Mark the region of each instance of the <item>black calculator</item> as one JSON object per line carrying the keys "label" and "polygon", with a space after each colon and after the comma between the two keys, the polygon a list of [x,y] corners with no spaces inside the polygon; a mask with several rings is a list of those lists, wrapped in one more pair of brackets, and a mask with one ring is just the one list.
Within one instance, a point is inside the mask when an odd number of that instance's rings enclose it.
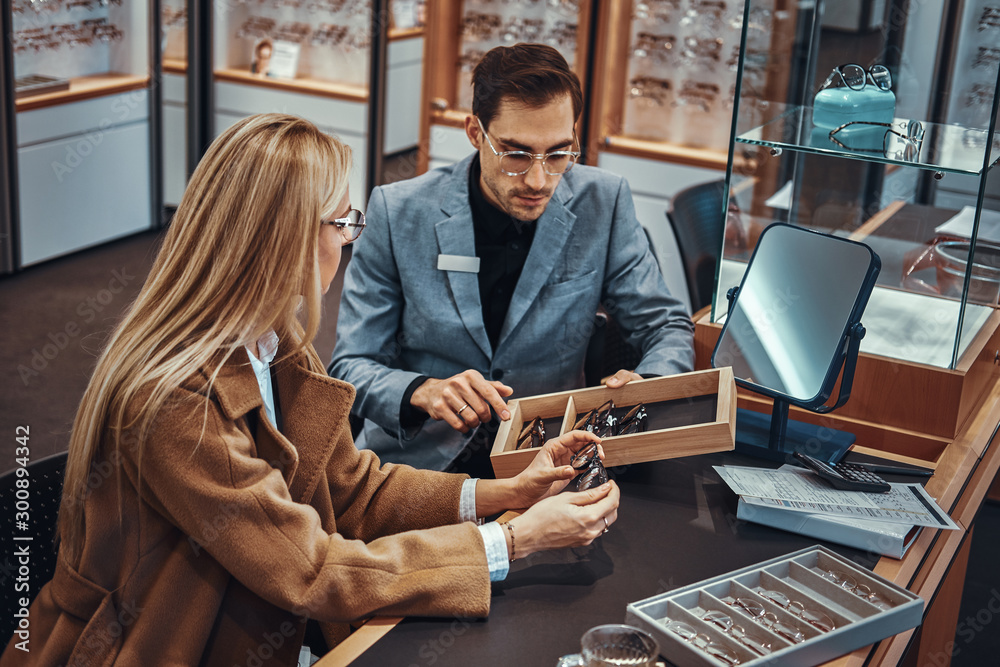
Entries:
{"label": "black calculator", "polygon": [[807,467],[813,471],[837,489],[867,492],[885,493],[891,490],[890,484],[873,472],[859,465],[843,462],[831,465],[819,459],[796,451],[793,455]]}

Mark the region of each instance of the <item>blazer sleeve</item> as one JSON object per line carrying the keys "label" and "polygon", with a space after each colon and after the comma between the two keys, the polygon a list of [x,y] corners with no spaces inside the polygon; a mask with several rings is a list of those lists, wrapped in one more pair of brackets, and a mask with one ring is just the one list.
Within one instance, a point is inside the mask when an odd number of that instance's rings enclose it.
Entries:
{"label": "blazer sleeve", "polygon": [[[226,419],[216,403],[191,395],[195,400],[173,401],[163,409],[146,441],[140,464],[132,450],[123,452],[124,468],[144,499],[189,537],[193,558],[212,557],[251,591],[278,607],[323,621],[345,621],[368,615],[448,615],[485,616],[489,611],[490,585],[484,543],[475,523],[445,525],[378,537],[368,542],[326,532],[314,507],[293,501],[281,472],[257,456],[254,441],[238,424]],[[391,471],[383,478],[369,468],[378,459],[359,457],[357,471],[339,481],[362,480],[352,498],[360,506],[381,507],[375,497],[385,493],[385,502],[399,504],[398,482],[419,482],[414,474],[393,479]],[[403,525],[407,516],[366,521],[361,516],[350,521],[358,533],[376,534],[385,524]],[[458,494],[436,503],[451,503],[457,517]]]}
{"label": "blazer sleeve", "polygon": [[337,340],[328,370],[331,376],[353,384],[357,391],[354,414],[372,421],[401,439],[407,439],[400,426],[400,411],[402,398],[407,388],[420,374],[393,368],[393,362],[401,351],[397,340],[404,304],[403,290],[395,259],[388,208],[383,188],[375,188],[370,197],[366,214],[367,232],[354,245],[353,253],[346,270],[337,323]]}
{"label": "blazer sleeve", "polygon": [[624,178],[618,180],[602,297],[602,304],[614,304],[612,316],[627,334],[627,339],[642,355],[635,372],[645,375],[667,375],[691,371],[694,366],[694,326],[682,302],[670,294],[656,259],[650,249],[647,237],[637,219],[631,192]]}

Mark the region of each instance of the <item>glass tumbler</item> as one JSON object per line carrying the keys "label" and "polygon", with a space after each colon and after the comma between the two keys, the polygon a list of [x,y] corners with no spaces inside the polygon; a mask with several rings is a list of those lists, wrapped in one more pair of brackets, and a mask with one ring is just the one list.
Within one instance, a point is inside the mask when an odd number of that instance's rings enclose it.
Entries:
{"label": "glass tumbler", "polygon": [[563,656],[557,663],[557,667],[606,667],[627,665],[637,667],[656,667],[659,648],[653,637],[644,631],[628,625],[612,624],[598,626],[590,629],[581,637],[581,653]]}

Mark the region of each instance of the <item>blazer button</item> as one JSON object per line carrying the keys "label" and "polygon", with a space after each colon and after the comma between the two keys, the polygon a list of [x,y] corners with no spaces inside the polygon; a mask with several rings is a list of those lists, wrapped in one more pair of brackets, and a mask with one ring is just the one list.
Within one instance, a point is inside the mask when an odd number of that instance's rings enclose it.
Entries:
{"label": "blazer button", "polygon": [[492,379],[498,381],[503,379],[504,373],[502,369],[493,369],[491,373]]}

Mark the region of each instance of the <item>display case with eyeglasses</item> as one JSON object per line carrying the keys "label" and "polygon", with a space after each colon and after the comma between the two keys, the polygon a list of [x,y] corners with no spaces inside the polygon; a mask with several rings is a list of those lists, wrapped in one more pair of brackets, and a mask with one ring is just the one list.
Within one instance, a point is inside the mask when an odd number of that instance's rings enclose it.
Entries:
{"label": "display case with eyeglasses", "polygon": [[[737,203],[740,217],[719,215],[719,227],[739,226],[744,243],[723,242],[710,327],[699,326],[707,341],[727,313],[726,293],[739,284],[758,235],[768,224],[778,221],[863,241],[881,257],[882,269],[863,320],[866,330],[851,399],[836,416],[861,421],[878,428],[903,428],[937,438],[954,438],[1000,375],[993,362],[1000,343],[998,304],[1000,277],[993,248],[1000,243],[1000,226],[990,221],[999,215],[989,210],[991,190],[1000,193],[1000,137],[997,133],[997,93],[1000,88],[1000,64],[990,56],[1000,32],[990,22],[997,0],[980,0],[943,7],[910,3],[905,11],[888,5],[879,29],[847,32],[824,24],[824,3],[798,9],[800,56],[790,60],[783,51],[758,53],[747,30],[741,43],[732,149],[726,175],[728,203]],[[754,73],[762,57],[764,70],[784,69],[789,86],[760,106]],[[970,178],[977,186],[964,202],[938,200],[941,185]],[[984,99],[973,109],[963,102],[971,84],[980,85]],[[771,7],[765,0],[746,0],[746,15]],[[944,444],[920,453],[935,462]],[[882,431],[868,441],[885,441]],[[834,274],[816,280],[837,280]]]}
{"label": "display case with eyeglasses", "polygon": [[4,103],[9,135],[16,144],[3,154],[12,180],[1,184],[13,203],[12,229],[6,229],[8,215],[0,224],[0,231],[15,241],[10,271],[151,227],[154,223],[155,191],[150,185],[155,147],[150,139],[158,117],[150,107],[151,75],[149,48],[154,22],[149,3],[136,0],[14,0],[2,3],[9,30],[1,48],[12,79],[4,78]]}
{"label": "display case with eyeglasses", "polygon": [[586,82],[592,0],[441,0],[428,5],[428,35],[426,103],[422,113],[422,142],[428,149],[421,153],[421,168],[434,167],[460,160],[472,150],[464,136],[464,119],[470,113],[472,104],[471,71],[486,52],[497,46],[510,46],[522,42],[536,42],[550,45],[560,51],[582,82]]}
{"label": "display case with eyeglasses", "polygon": [[[590,142],[604,152],[628,154],[721,170],[725,167],[741,38],[745,26],[752,55],[789,48],[795,10],[783,8],[786,3],[770,0],[754,8],[745,21],[742,0],[635,0],[604,5],[601,24],[606,27],[599,40],[596,79],[602,83],[595,93]],[[759,59],[760,67],[754,70],[754,85],[764,90],[783,86],[783,69],[765,67],[766,61]]]}
{"label": "display case with eyeglasses", "polygon": [[573,487],[580,490],[602,483],[607,479],[607,469],[637,463],[733,449],[734,444],[735,386],[731,369],[725,368],[633,381],[618,389],[598,387],[515,399],[509,403],[511,418],[500,426],[490,455],[497,478],[513,477],[527,466],[546,441],[572,430],[590,431],[601,438],[605,457],[602,461],[592,450],[580,450],[571,464],[579,473]]}
{"label": "display case with eyeglasses", "polygon": [[819,664],[922,623],[923,599],[825,548],[816,546],[627,605],[626,622],[651,632],[660,644],[661,655],[680,667],[700,667],[704,665],[767,665],[775,667]]}

